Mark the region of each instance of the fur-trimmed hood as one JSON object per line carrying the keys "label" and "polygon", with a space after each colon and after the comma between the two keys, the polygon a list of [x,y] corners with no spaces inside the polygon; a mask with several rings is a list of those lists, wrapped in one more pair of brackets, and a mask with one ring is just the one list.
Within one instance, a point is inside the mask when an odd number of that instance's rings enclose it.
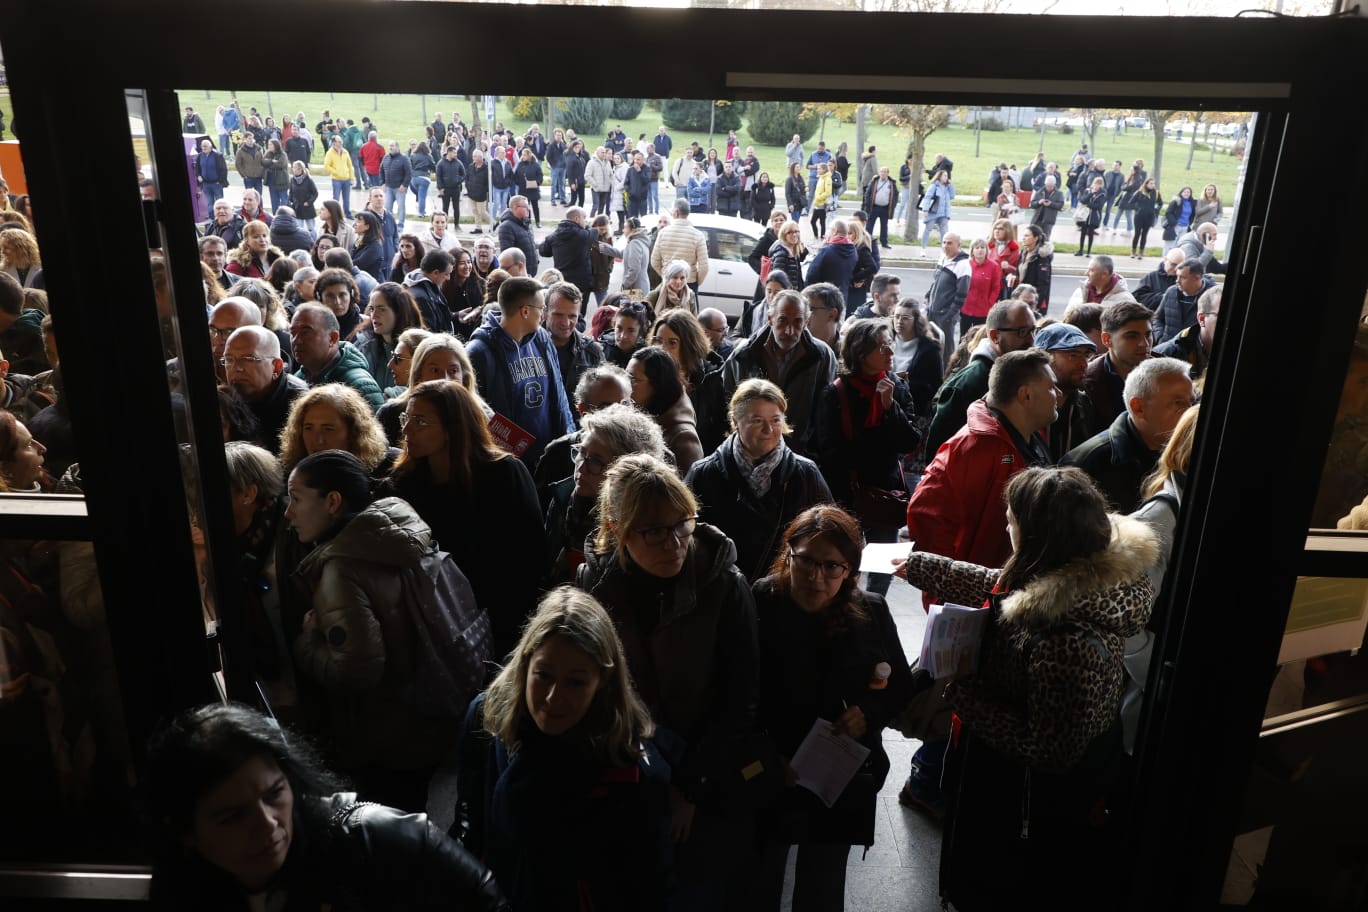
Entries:
{"label": "fur-trimmed hood", "polygon": [[[1129,637],[1148,620],[1132,610],[1133,600],[1125,597],[1130,589],[1139,586],[1150,589],[1147,571],[1158,558],[1159,546],[1153,531],[1143,522],[1122,515],[1110,515],[1114,535],[1107,548],[1093,555],[1077,558],[1058,570],[1031,581],[1021,589],[1006,596],[1002,603],[1002,619],[1030,628],[1038,629],[1067,621],[1085,622]],[[1152,603],[1152,593],[1143,603]]]}

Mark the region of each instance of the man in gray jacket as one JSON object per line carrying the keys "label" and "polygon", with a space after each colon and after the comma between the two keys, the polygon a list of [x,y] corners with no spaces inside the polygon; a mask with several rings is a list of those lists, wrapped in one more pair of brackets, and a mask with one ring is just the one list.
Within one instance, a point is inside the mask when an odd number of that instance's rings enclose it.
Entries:
{"label": "man in gray jacket", "polygon": [[955,348],[955,327],[969,288],[972,276],[972,265],[968,254],[961,249],[959,234],[947,233],[942,240],[943,255],[933,275],[932,283],[924,301],[929,318],[942,330],[944,342],[942,348],[943,366],[948,366],[949,359]]}

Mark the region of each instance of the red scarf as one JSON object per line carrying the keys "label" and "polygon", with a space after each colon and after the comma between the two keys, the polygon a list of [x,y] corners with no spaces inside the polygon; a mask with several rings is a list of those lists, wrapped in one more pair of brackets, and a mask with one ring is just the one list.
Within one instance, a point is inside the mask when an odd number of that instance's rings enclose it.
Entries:
{"label": "red scarf", "polygon": [[863,426],[869,428],[878,427],[882,421],[884,409],[882,399],[876,392],[876,384],[887,376],[886,372],[881,372],[876,375],[848,375],[847,379],[859,394],[870,401],[870,407]]}
{"label": "red scarf", "polygon": [[1101,303],[1106,296],[1112,292],[1120,280],[1119,274],[1113,274],[1108,284],[1100,293],[1094,290],[1090,284],[1087,285],[1086,303]]}

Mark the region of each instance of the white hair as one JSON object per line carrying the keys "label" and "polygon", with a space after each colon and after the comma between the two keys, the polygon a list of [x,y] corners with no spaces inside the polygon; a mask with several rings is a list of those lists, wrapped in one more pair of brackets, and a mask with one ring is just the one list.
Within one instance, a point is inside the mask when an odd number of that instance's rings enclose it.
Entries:
{"label": "white hair", "polygon": [[1150,400],[1157,392],[1161,378],[1174,375],[1190,380],[1190,365],[1180,359],[1169,357],[1157,357],[1144,360],[1127,376],[1123,391],[1123,397],[1129,411],[1132,399]]}

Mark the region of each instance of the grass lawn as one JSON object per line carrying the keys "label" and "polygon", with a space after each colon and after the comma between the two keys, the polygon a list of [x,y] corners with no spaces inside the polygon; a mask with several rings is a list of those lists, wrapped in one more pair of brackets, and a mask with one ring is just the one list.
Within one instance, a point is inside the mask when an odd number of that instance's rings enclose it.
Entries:
{"label": "grass lawn", "polygon": [[[463,96],[373,95],[368,94],[272,92],[269,107],[264,93],[242,92],[237,95],[243,111],[254,105],[264,114],[273,110],[277,119],[302,110],[311,130],[324,109],[359,122],[366,115],[379,124],[382,142],[397,138],[405,149],[409,139],[421,139],[434,113],[440,110],[448,122],[456,110],[468,125],[473,115],[470,101]],[[975,157],[975,133],[959,125],[939,129],[927,141],[927,158],[941,152],[954,160],[957,195],[969,203],[986,188],[988,170],[1002,160],[1022,167],[1031,161],[1040,145],[1039,131],[1024,129],[981,133],[979,155]],[[1162,189],[1166,198],[1174,196],[1182,185],[1192,185],[1197,196],[1206,183],[1215,183],[1228,206],[1234,198],[1240,160],[1219,150],[1212,161],[1210,150],[1198,148],[1190,171],[1185,169],[1189,145],[1170,139],[1165,144]],[[1136,157],[1152,165],[1154,142],[1152,134],[1134,130],[1119,136],[1099,128],[1094,155],[1123,161],[1126,170]],[[896,174],[907,146],[908,136],[894,127],[871,123],[867,142],[879,148],[879,161]],[[1044,152],[1066,172],[1071,156],[1085,137],[1080,131],[1067,135],[1047,131]],[[211,129],[214,106],[232,101],[227,90],[182,90],[182,105],[193,104]],[[851,144],[852,182],[858,170],[858,157],[854,151],[855,126],[828,119],[824,136],[832,151],[842,140]],[[782,147],[756,145],[757,156],[775,183],[783,183],[784,156]],[[641,132],[653,137],[660,122],[659,112],[647,106],[639,118],[621,123],[633,141]],[[496,107],[496,117],[512,130],[523,131],[531,122],[515,117],[501,101]],[[677,148],[695,140],[706,146],[707,132],[669,130]],[[738,136],[743,147],[751,144],[744,120]],[[713,139],[720,152],[726,148],[724,130]],[[816,148],[816,135],[804,143],[808,152]],[[588,143],[602,142],[603,136],[585,137]]]}

